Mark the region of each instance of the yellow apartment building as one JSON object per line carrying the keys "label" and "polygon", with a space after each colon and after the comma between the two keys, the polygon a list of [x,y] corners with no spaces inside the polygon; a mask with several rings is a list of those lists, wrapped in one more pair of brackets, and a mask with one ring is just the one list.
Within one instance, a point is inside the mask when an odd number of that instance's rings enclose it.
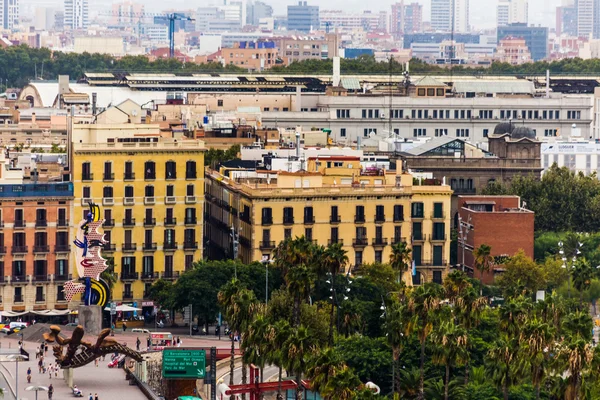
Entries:
{"label": "yellow apartment building", "polygon": [[[209,258],[231,257],[233,253],[232,226],[238,234],[238,255],[244,262],[259,261],[265,257],[270,257],[277,244],[286,237],[304,236],[321,245],[340,242],[347,252],[350,268],[358,268],[362,263],[389,262],[393,243],[407,242],[412,249],[412,256],[418,273],[412,280],[415,284],[432,281],[441,283],[448,269],[450,249],[450,208],[452,191],[448,185],[414,185],[410,174],[380,169],[361,169],[359,157],[335,157],[326,160],[308,159],[306,169],[300,172],[264,171],[248,171],[236,169],[206,170],[206,216],[205,233]],[[408,283],[412,278],[409,271],[404,278]]]}
{"label": "yellow apartment building", "polygon": [[202,259],[202,235],[204,192],[204,142],[191,140],[187,141],[161,140],[154,138],[137,142],[79,143],[74,144],[73,151],[74,216],[77,224],[87,211],[87,203],[92,202],[100,205],[105,220],[104,227],[105,238],[109,242],[102,253],[106,257],[113,257],[117,280],[112,293],[112,300],[138,303],[138,307],[153,307],[152,301],[145,301],[148,288],[158,278],[175,280],[192,262]]}

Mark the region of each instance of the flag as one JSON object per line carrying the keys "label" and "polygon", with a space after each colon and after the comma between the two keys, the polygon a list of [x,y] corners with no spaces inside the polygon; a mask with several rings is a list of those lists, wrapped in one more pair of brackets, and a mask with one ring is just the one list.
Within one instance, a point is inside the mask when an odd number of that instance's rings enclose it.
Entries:
{"label": "flag", "polygon": [[417,275],[416,264],[414,260],[412,262],[412,275],[415,276]]}

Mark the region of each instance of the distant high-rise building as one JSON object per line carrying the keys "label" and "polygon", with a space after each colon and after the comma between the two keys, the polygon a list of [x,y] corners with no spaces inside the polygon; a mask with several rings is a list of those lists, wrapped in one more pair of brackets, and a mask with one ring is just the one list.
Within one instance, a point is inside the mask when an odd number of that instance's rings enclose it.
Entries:
{"label": "distant high-rise building", "polygon": [[528,26],[524,23],[516,23],[505,26],[501,26],[497,28],[497,37],[498,43],[502,40],[508,38],[519,38],[524,39],[527,46],[531,54],[531,58],[535,61],[544,60],[548,54],[548,27],[540,27]]}
{"label": "distant high-rise building", "polygon": [[415,2],[408,4],[404,4],[404,0],[391,5],[391,22],[390,33],[391,33],[397,36],[407,33],[414,33],[422,31],[422,7],[419,3]]}
{"label": "distant high-rise building", "polygon": [[497,8],[497,26],[503,26],[514,23],[528,23],[528,0],[499,0]]}
{"label": "distant high-rise building", "polygon": [[314,29],[319,29],[320,25],[319,12],[319,6],[309,6],[306,1],[299,1],[297,5],[289,5],[288,7],[287,22],[288,30],[292,31],[309,32]]}
{"label": "distant high-rise building", "polygon": [[130,24],[136,24],[142,19],[145,12],[145,8],[144,4],[136,3],[132,1],[122,1],[124,2],[116,3],[112,4],[112,23],[115,24],[125,25]]}
{"label": "distant high-rise building", "polygon": [[64,27],[68,29],[80,29],[87,28],[89,21],[89,7],[88,0],[64,0]]}
{"label": "distant high-rise building", "polygon": [[590,37],[590,35],[594,38],[600,38],[600,0],[576,0],[575,5],[577,16],[577,36],[582,37]]}
{"label": "distant high-rise building", "polygon": [[565,34],[571,36],[577,36],[577,32],[578,28],[577,23],[577,10],[574,5],[560,6],[556,8],[556,35],[559,36],[562,34]]}
{"label": "distant high-rise building", "polygon": [[248,2],[247,7],[247,17],[246,24],[257,26],[260,24],[260,18],[269,18],[273,16],[273,8],[269,5],[261,1],[255,1],[253,2]]}
{"label": "distant high-rise building", "polygon": [[453,31],[456,32],[469,32],[470,28],[470,20],[469,16],[470,12],[469,7],[469,0],[431,0],[431,28],[436,31],[447,32]]}
{"label": "distant high-rise building", "polygon": [[19,23],[19,4],[18,0],[0,0],[0,28],[11,30],[15,28]]}

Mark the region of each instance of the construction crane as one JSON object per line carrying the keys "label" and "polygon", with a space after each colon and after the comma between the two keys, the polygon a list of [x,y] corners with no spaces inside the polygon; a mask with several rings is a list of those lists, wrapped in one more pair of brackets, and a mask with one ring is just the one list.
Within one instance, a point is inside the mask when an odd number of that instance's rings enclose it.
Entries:
{"label": "construction crane", "polygon": [[[196,21],[194,19],[181,13],[158,14],[152,13],[121,12],[110,12],[104,13],[104,12],[99,15],[104,15],[121,17],[136,18],[148,18],[161,17],[166,19],[169,23],[168,27],[169,43],[169,58],[173,58],[175,54],[175,45],[174,41],[175,27],[175,21]],[[138,27],[138,32],[140,29]]]}

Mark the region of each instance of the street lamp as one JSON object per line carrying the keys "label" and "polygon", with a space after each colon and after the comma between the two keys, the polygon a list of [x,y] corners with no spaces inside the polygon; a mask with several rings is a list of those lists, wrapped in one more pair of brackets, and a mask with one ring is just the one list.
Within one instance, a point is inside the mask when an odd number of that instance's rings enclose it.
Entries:
{"label": "street lamp", "polygon": [[20,354],[11,354],[13,355],[8,355],[7,358],[15,361],[16,366],[15,379],[15,396],[16,400],[20,399],[19,398],[18,393],[18,382],[19,378],[18,369],[18,362],[20,361],[24,361],[28,360],[28,357],[24,355]]}
{"label": "street lamp", "polygon": [[30,386],[26,387],[25,391],[35,391],[36,395],[35,394],[35,399],[38,400],[38,391],[48,391],[49,389],[48,387],[44,386],[37,386],[33,385],[35,386]]}
{"label": "street lamp", "polygon": [[261,262],[265,267],[265,305],[268,305],[268,270],[269,264],[273,263],[273,259],[269,259],[269,256],[263,256]]}

